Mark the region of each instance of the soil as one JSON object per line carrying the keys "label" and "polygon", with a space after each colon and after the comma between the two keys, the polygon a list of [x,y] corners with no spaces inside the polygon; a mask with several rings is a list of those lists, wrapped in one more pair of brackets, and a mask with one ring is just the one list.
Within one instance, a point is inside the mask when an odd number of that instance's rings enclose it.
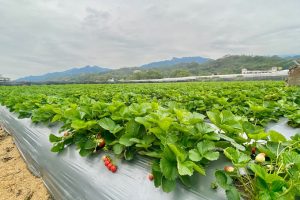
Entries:
{"label": "soil", "polygon": [[33,175],[28,169],[26,164],[20,154],[13,141],[13,138],[8,134],[0,127],[0,200],[53,200],[49,194],[41,179]]}

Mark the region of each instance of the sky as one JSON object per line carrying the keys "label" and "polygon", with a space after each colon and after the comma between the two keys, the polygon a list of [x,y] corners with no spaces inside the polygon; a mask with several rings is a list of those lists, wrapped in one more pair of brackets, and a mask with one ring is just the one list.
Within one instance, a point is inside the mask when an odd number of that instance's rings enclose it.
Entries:
{"label": "sky", "polygon": [[273,55],[300,54],[300,0],[253,0],[249,1],[239,0],[110,0],[0,0],[0,74],[13,79],[30,75],[37,75],[57,71],[63,71],[75,67],[80,67],[88,65],[96,65],[115,69],[120,67],[139,66],[150,62],[169,59],[173,57],[198,56],[213,58],[218,58],[228,54],[263,55]]}

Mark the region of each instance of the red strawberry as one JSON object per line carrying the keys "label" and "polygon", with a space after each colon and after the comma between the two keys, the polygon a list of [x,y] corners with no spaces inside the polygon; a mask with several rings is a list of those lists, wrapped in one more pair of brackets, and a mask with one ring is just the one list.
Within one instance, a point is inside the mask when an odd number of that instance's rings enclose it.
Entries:
{"label": "red strawberry", "polygon": [[117,167],[114,165],[113,165],[108,169],[114,173],[117,171]]}
{"label": "red strawberry", "polygon": [[105,145],[105,140],[104,139],[100,139],[99,145],[97,145],[101,148],[103,148]]}
{"label": "red strawberry", "polygon": [[104,162],[106,167],[108,167],[109,164],[111,164],[110,161],[107,160]]}
{"label": "red strawberry", "polygon": [[109,169],[114,165],[111,163],[109,163],[107,166],[108,170]]}
{"label": "red strawberry", "polygon": [[153,174],[149,174],[148,177],[149,180],[152,181],[153,181],[154,177]]}
{"label": "red strawberry", "polygon": [[256,153],[256,147],[252,147],[251,149],[251,153],[254,154]]}

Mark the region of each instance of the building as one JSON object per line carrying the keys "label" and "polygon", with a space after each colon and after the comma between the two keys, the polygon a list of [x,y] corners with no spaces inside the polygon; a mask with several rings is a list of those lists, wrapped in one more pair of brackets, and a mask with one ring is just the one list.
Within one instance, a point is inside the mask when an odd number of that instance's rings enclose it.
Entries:
{"label": "building", "polygon": [[5,83],[10,81],[10,78],[3,77],[0,73],[0,83]]}
{"label": "building", "polygon": [[110,78],[112,79],[109,79],[106,81],[112,83],[115,82],[114,78]]}
{"label": "building", "polygon": [[241,74],[262,74],[269,73],[273,73],[277,72],[278,68],[277,67],[273,67],[269,70],[248,70],[245,68],[244,67],[241,71]]}
{"label": "building", "polygon": [[287,81],[289,85],[296,85],[300,86],[300,63],[296,61],[294,61],[295,65],[294,67],[290,69],[288,75],[288,79]]}

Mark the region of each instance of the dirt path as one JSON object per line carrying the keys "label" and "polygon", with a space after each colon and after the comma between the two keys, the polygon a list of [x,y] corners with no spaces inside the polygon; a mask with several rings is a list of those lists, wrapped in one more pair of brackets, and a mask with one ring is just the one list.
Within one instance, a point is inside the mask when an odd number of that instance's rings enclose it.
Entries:
{"label": "dirt path", "polygon": [[0,126],[0,200],[49,200],[51,199],[46,188],[40,178],[38,178],[31,174],[27,167],[18,150],[14,144],[12,137],[3,131]]}

